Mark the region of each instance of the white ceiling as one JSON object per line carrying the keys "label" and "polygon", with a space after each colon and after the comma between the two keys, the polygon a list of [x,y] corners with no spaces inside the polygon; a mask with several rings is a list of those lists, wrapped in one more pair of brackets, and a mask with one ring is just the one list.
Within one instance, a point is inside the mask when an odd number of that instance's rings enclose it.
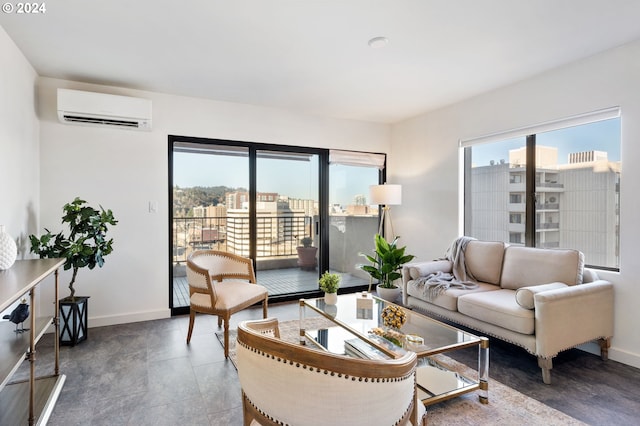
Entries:
{"label": "white ceiling", "polygon": [[[47,2],[45,14],[0,13],[0,23],[41,76],[281,108],[317,115],[387,123],[393,123],[450,104],[640,38],[640,0],[238,0],[178,0],[163,2],[156,0],[59,0]],[[371,49],[366,42],[374,36],[386,36],[390,43],[383,49]]]}

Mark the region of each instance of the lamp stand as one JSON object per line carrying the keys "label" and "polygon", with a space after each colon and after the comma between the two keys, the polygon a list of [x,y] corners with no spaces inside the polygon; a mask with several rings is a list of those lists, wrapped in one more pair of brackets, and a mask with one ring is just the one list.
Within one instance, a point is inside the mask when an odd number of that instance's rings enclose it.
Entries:
{"label": "lamp stand", "polygon": [[379,225],[378,234],[382,236],[383,234],[385,219],[388,219],[390,225],[392,238],[395,237],[395,232],[394,232],[392,220],[390,210],[390,206],[386,205],[382,208],[382,212],[381,219]]}

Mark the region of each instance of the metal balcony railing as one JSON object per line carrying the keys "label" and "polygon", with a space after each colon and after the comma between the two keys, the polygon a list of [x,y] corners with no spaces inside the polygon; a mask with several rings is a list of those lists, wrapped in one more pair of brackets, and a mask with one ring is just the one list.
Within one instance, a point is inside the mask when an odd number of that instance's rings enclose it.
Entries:
{"label": "metal balcony railing", "polygon": [[[184,263],[192,251],[200,249],[213,249],[227,251],[245,256],[248,255],[249,243],[249,218],[245,217],[223,216],[225,217],[203,217],[173,218],[173,263]],[[313,217],[281,217],[259,217],[256,222],[257,230],[257,258],[289,257],[297,255],[296,248],[302,238],[311,236]]]}

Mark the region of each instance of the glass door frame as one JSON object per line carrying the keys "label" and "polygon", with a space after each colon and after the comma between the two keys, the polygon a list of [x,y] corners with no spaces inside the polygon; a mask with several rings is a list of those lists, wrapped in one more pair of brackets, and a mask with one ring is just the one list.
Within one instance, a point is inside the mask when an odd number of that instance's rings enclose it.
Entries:
{"label": "glass door frame", "polygon": [[[168,288],[169,304],[172,315],[180,315],[189,313],[189,306],[173,307],[173,206],[174,202],[173,193],[174,181],[173,158],[174,146],[177,142],[214,146],[218,145],[223,146],[248,148],[249,158],[249,231],[250,235],[249,256],[254,264],[254,270],[256,265],[257,245],[256,237],[257,233],[257,151],[272,151],[318,155],[318,201],[319,205],[318,222],[315,226],[315,231],[319,241],[318,260],[318,278],[322,271],[329,270],[329,170],[330,166],[329,159],[330,149],[260,143],[230,140],[172,135],[168,135],[168,236],[169,242],[168,255],[169,284]],[[270,301],[278,301],[297,300],[303,297],[319,297],[322,293],[319,289],[310,292],[270,296]],[[386,167],[382,167],[378,174],[380,184],[386,181]],[[349,291],[362,291],[367,289],[366,285],[361,287],[350,287]]]}

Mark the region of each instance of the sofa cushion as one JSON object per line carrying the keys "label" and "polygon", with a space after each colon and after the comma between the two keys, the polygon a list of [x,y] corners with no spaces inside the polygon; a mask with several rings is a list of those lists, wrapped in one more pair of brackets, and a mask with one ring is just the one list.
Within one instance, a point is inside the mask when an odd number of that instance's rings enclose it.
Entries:
{"label": "sofa cushion", "polygon": [[544,284],[533,286],[522,287],[516,290],[516,302],[521,306],[526,309],[534,309],[535,306],[534,301],[534,295],[544,291],[567,287],[567,284],[562,283],[558,282]]}
{"label": "sofa cushion", "polygon": [[409,274],[412,280],[438,272],[445,272],[450,273],[452,270],[452,262],[448,260],[433,260],[435,261],[417,263],[414,265],[409,264]]}
{"label": "sofa cushion", "polygon": [[480,241],[475,240],[469,242],[466,247],[464,255],[466,268],[477,281],[499,285],[502,268],[505,245],[503,242]]}
{"label": "sofa cushion", "polygon": [[517,304],[514,290],[502,289],[497,291],[474,293],[461,296],[458,299],[458,311],[470,317],[520,333],[530,335],[534,333],[535,329],[535,311],[524,308]]}
{"label": "sofa cushion", "polygon": [[433,304],[452,311],[456,311],[458,304],[457,299],[462,295],[478,292],[496,291],[500,290],[500,287],[496,285],[485,283],[478,283],[478,287],[474,289],[467,289],[451,288],[441,293],[430,301],[424,291],[425,287],[424,284],[419,284],[412,280],[408,282],[407,289],[407,294],[414,297],[427,301]]}
{"label": "sofa cushion", "polygon": [[584,266],[583,255],[580,251],[571,249],[546,249],[517,246],[509,246],[505,249],[504,260],[500,284],[502,288],[511,289],[554,282],[560,282],[570,285],[582,284],[582,275]]}

